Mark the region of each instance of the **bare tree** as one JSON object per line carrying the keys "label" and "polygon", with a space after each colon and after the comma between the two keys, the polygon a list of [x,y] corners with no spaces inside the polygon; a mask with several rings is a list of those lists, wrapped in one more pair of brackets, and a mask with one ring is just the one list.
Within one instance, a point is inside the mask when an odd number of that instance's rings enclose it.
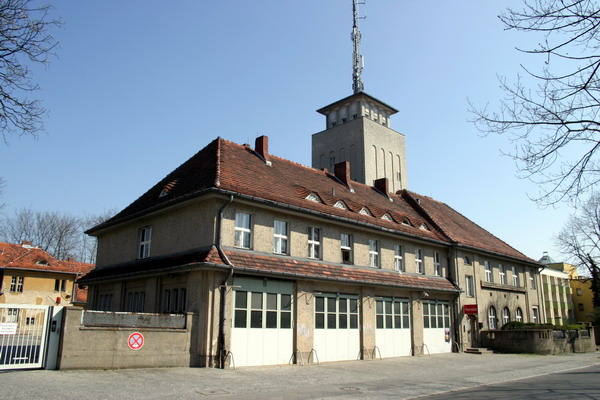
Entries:
{"label": "bare tree", "polygon": [[513,83],[508,82],[506,78],[500,78],[500,84],[504,97],[496,111],[470,105],[476,125],[483,134],[508,134],[514,146],[513,150],[506,153],[516,160],[519,175],[530,179],[540,185],[540,192],[532,198],[542,205],[554,204],[563,200],[570,200],[576,203],[600,181],[600,122],[598,118],[600,114],[600,4],[591,0],[523,0],[523,9],[509,9],[499,17],[507,29],[534,34],[539,41],[537,47],[518,50],[530,55],[536,66],[532,67],[522,66],[524,74]]}
{"label": "bare tree", "polygon": [[38,1],[26,0],[1,0],[0,5],[0,128],[5,144],[11,135],[31,135],[35,137],[43,128],[42,117],[45,111],[39,100],[29,98],[29,93],[38,90],[39,86],[33,81],[28,63],[46,64],[57,43],[53,37],[48,33],[49,28],[61,25],[60,21],[49,16],[51,5],[39,5]]}
{"label": "bare tree", "polygon": [[30,241],[35,245],[46,251],[56,258],[60,259],[75,258],[81,235],[81,221],[79,217],[57,212],[44,212],[34,211],[29,208],[24,208],[16,211],[12,217],[8,216],[4,217],[0,229],[0,234],[7,242],[20,243],[24,241]]}
{"label": "bare tree", "polygon": [[80,262],[95,263],[97,250],[97,238],[85,234],[84,232],[88,229],[101,223],[104,222],[116,214],[117,210],[106,210],[99,214],[87,215],[81,219],[80,230],[81,228],[81,239],[79,247],[79,254],[78,258]]}
{"label": "bare tree", "polygon": [[[6,185],[6,181],[3,179],[5,178],[0,177],[0,196],[1,198],[4,194],[4,192]],[[3,203],[0,203],[0,210],[2,210],[5,206],[7,204]]]}
{"label": "bare tree", "polygon": [[562,253],[568,256],[570,261],[586,274],[591,277],[594,307],[600,310],[600,194],[594,194],[590,198],[579,210],[578,214],[572,215],[557,237],[556,241]]}

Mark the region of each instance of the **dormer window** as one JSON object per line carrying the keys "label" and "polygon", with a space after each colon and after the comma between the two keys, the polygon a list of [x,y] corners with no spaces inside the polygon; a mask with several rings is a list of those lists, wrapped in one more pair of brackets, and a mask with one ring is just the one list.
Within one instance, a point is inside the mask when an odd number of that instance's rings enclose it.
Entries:
{"label": "dormer window", "polygon": [[318,195],[314,193],[310,193],[305,199],[318,203],[323,203]]}
{"label": "dormer window", "polygon": [[428,226],[424,223],[422,223],[419,228],[421,230],[429,231],[429,230]]}
{"label": "dormer window", "polygon": [[38,265],[44,265],[46,266],[50,264],[45,260],[40,260],[35,263]]}
{"label": "dormer window", "polygon": [[360,211],[359,210],[359,214],[363,215],[372,216],[372,215],[366,207],[362,207]]}
{"label": "dormer window", "polygon": [[174,180],[170,182],[164,187],[159,195],[159,198],[167,195],[170,194],[170,193],[177,182],[177,179]]}
{"label": "dormer window", "polygon": [[390,215],[386,213],[387,214],[384,214],[381,218],[381,219],[392,222],[393,221]]}
{"label": "dormer window", "polygon": [[343,209],[344,210],[348,210],[348,208],[346,204],[343,201],[339,200],[341,201],[337,201],[334,205],[335,208]]}
{"label": "dormer window", "polygon": [[402,221],[402,225],[408,226],[412,226],[412,225],[409,219],[408,218],[404,218]]}

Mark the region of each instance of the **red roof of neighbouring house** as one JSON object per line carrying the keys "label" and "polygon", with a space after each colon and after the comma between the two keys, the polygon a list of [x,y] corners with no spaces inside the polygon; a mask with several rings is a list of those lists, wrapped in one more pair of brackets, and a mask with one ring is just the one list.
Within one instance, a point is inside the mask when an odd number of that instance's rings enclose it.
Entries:
{"label": "red roof of neighbouring house", "polygon": [[[40,272],[67,274],[73,275],[77,277],[85,275],[94,269],[94,264],[84,263],[72,261],[58,260],[45,251],[28,243],[20,244],[16,244],[0,242],[0,269],[26,270]],[[73,303],[85,303],[87,296],[87,290],[75,288]]]}
{"label": "red roof of neighbouring house", "polygon": [[[340,219],[344,221],[385,229],[399,234],[442,243],[462,245],[535,264],[535,262],[445,204],[406,190],[386,195],[371,187],[357,182],[351,182],[351,189],[330,173],[301,165],[269,154],[270,165],[248,145],[239,145],[221,138],[217,138],[112,218],[88,231],[92,234],[106,228],[156,209],[200,195],[209,191],[220,191],[303,211]],[[317,202],[306,199],[310,195],[316,198]],[[346,208],[338,208],[336,204]]]}

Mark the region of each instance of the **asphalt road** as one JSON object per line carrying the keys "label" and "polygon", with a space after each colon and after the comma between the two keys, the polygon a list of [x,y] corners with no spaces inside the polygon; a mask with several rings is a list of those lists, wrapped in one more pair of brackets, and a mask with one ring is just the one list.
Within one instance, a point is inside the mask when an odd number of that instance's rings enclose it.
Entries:
{"label": "asphalt road", "polygon": [[487,385],[473,389],[450,392],[444,394],[424,397],[420,398],[435,400],[450,399],[454,400],[479,399],[492,399],[496,400],[505,399],[578,399],[600,399],[600,366],[596,366],[554,374],[545,375],[533,378],[507,382],[501,384]]}
{"label": "asphalt road", "polygon": [[[192,368],[172,368],[109,370],[60,370],[0,371],[0,398],[13,400],[30,399],[144,399],[213,399],[217,400],[268,399],[407,399],[507,382],[506,397],[514,398],[519,394],[511,385],[521,385],[514,380],[556,373],[571,373],[576,369],[600,366],[600,352],[551,356],[494,354],[488,355],[475,355],[460,353],[415,357],[403,357],[369,361],[352,361],[305,365],[289,365],[265,367],[250,367],[230,370]],[[597,368],[592,373],[567,375],[585,383],[589,380],[598,380]],[[489,398],[488,386],[471,398]],[[572,388],[584,393],[580,385]],[[450,393],[453,399],[460,392]]]}

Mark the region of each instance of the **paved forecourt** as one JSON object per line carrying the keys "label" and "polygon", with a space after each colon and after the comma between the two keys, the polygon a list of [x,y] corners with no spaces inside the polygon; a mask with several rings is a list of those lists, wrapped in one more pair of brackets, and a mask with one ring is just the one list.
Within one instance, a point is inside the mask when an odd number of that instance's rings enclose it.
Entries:
{"label": "paved forecourt", "polygon": [[552,356],[491,354],[493,355],[446,354],[418,357],[403,357],[380,360],[338,362],[304,366],[296,365],[284,366],[240,368],[233,370],[178,368],[166,368],[130,370],[56,371],[35,370],[25,371],[8,371],[0,373],[0,384],[5,398],[15,399],[48,398],[60,398],[66,394],[70,397],[92,399],[120,399],[125,396],[131,399],[192,399],[208,397],[218,399],[259,399],[352,398],[361,399],[410,398],[558,372],[600,364],[600,352]]}

